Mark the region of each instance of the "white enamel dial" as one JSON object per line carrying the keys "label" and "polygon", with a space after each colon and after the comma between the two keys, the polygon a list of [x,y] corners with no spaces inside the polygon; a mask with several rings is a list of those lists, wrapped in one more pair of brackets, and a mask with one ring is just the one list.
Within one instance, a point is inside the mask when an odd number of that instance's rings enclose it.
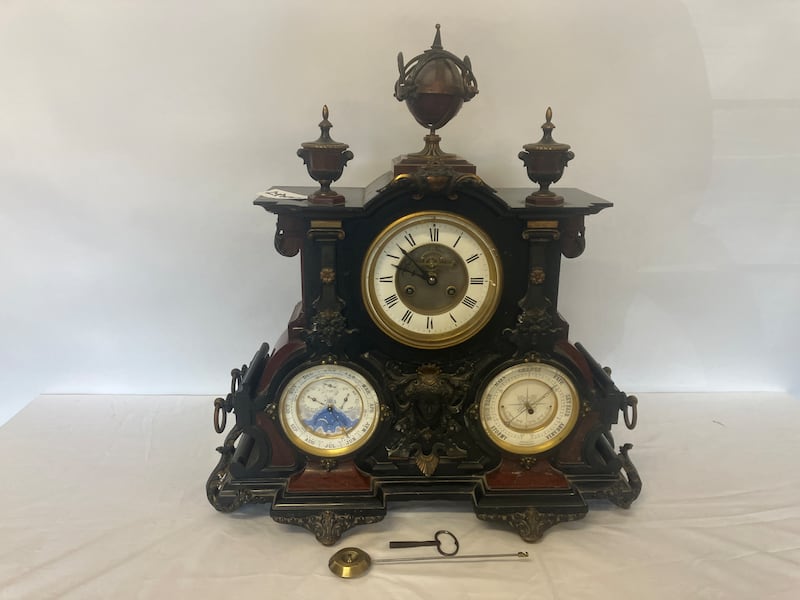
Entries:
{"label": "white enamel dial", "polygon": [[380,402],[374,386],[360,373],[348,367],[334,364],[321,364],[302,370],[291,378],[282,390],[279,402],[279,413],[281,425],[288,438],[296,447],[309,454],[322,457],[334,457],[353,453],[367,442],[375,431],[380,419]]}
{"label": "white enamel dial", "polygon": [[552,448],[565,439],[575,425],[579,410],[579,397],[574,385],[568,375],[550,364],[532,362],[514,365],[502,371],[491,380],[483,391],[480,402],[480,422],[489,439],[500,448],[514,454],[527,455],[540,453]]}
{"label": "white enamel dial", "polygon": [[469,220],[454,214],[441,211],[423,211],[406,216],[394,222],[378,235],[365,256],[362,271],[362,292],[368,314],[382,331],[399,342],[417,348],[445,348],[466,341],[481,329],[494,314],[501,294],[502,269],[498,255],[488,235]]}

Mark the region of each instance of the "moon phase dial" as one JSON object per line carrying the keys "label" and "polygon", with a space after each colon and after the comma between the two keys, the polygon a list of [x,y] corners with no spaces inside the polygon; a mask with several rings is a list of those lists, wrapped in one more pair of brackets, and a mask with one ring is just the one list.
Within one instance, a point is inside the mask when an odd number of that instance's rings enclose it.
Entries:
{"label": "moon phase dial", "polygon": [[574,385],[568,375],[552,365],[534,362],[516,364],[502,371],[493,378],[484,389],[481,396],[479,410],[481,426],[491,442],[501,449],[513,454],[524,455],[538,454],[555,447],[568,436],[577,421],[579,410],[579,397]]}
{"label": "moon phase dial", "polygon": [[375,239],[365,255],[362,271],[362,292],[367,312],[379,329],[400,343],[414,347],[436,349],[449,347],[467,340],[479,331],[493,315],[500,299],[502,270],[498,255],[487,234],[470,221],[458,215],[441,211],[422,211],[399,219],[383,230]]}
{"label": "moon phase dial", "polygon": [[304,369],[292,377],[283,388],[279,401],[279,415],[282,428],[292,444],[308,454],[320,457],[335,457],[351,454],[367,443],[377,428],[380,418],[380,402],[374,386],[360,373],[351,368],[335,364],[321,364]]}

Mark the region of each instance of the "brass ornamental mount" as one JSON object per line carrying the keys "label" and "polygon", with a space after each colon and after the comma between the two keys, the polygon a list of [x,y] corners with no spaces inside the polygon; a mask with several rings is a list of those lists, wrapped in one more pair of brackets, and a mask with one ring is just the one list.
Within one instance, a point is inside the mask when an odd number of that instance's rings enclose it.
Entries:
{"label": "brass ornamental mount", "polygon": [[399,78],[396,83],[394,94],[398,101],[405,101],[409,110],[419,124],[429,129],[429,134],[425,136],[425,146],[423,150],[410,156],[424,157],[433,160],[454,156],[442,151],[439,147],[440,138],[435,131],[448,123],[459,111],[462,105],[474,97],[478,92],[477,82],[473,73],[469,57],[465,55],[463,60],[443,49],[439,24],[437,24],[435,37],[431,48],[405,63],[402,52],[398,53]]}
{"label": "brass ornamental mount", "polygon": [[546,111],[546,122],[542,125],[543,135],[539,142],[523,145],[524,150],[519,153],[518,157],[524,162],[528,176],[532,181],[539,184],[540,189],[530,195],[526,199],[526,204],[530,206],[557,206],[562,205],[564,201],[563,197],[549,190],[549,186],[560,179],[568,162],[574,158],[574,154],[570,149],[570,145],[556,142],[552,136],[552,130],[556,127],[552,122],[552,110],[549,106]]}
{"label": "brass ornamental mount", "polygon": [[320,184],[320,188],[308,197],[309,202],[313,204],[330,205],[342,205],[345,201],[345,197],[330,188],[331,184],[340,178],[348,161],[353,158],[353,154],[348,148],[348,144],[337,142],[331,138],[330,131],[332,124],[328,119],[329,113],[328,106],[324,105],[322,111],[323,120],[319,124],[321,133],[319,138],[315,141],[302,143],[301,148],[297,150],[297,154],[306,164],[309,175]]}

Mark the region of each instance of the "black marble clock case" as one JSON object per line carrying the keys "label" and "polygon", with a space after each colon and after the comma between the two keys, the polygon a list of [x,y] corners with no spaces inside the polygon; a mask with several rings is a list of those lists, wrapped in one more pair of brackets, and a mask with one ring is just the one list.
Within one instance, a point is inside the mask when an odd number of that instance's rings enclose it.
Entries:
{"label": "black marble clock case", "polygon": [[[445,168],[380,179],[367,188],[341,188],[345,201],[337,206],[321,206],[305,201],[260,198],[254,203],[277,215],[276,250],[285,257],[301,254],[302,296],[275,348],[263,343],[249,364],[232,372],[231,394],[216,402],[215,423],[222,430],[227,413],[235,414],[235,423],[219,449],[220,459],[207,482],[207,498],[217,510],[230,513],[246,503],[267,504],[274,521],[306,527],[324,545],[334,544],[349,527],[382,520],[390,500],[444,500],[470,502],[478,518],[508,524],[526,541],[537,541],[551,525],[584,517],[590,500],[603,499],[627,509],[638,496],[642,483],[628,455],[628,443],[617,450],[610,430],[622,414],[630,427],[636,399],[626,396],[580,344],[570,344],[568,324],[557,310],[561,257],[578,257],[585,248],[584,218],[612,205],[578,189],[559,189],[565,203],[559,206],[527,206],[525,189],[492,189],[474,174],[454,172]],[[493,317],[481,331],[457,346],[425,351],[395,342],[377,328],[366,313],[361,295],[361,262],[375,235],[401,216],[424,210],[450,211],[473,221],[491,237],[500,255],[504,275],[502,295]],[[293,373],[327,361],[356,368],[374,383],[381,401],[381,422],[369,442],[349,457],[323,458],[306,455],[292,446],[282,431],[276,410],[280,390]],[[478,409],[482,387],[502,368],[524,361],[542,361],[568,374],[580,396],[578,420],[567,439],[545,453],[523,456],[503,452],[491,443],[481,428]],[[313,188],[281,188],[294,194],[309,195]]]}

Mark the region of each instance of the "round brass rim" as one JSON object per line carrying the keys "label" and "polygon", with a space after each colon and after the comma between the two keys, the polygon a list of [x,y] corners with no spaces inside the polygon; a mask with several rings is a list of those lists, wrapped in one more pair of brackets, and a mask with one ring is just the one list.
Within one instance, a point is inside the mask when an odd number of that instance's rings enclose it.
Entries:
{"label": "round brass rim", "polygon": [[[483,430],[492,443],[502,450],[517,455],[529,455],[540,454],[553,448],[566,439],[573,430],[578,418],[580,403],[580,398],[571,377],[560,369],[548,363],[532,362],[526,362],[513,365],[496,374],[484,388],[480,396],[480,422]],[[484,405],[487,400],[487,395],[492,388],[497,386],[499,380],[515,371],[529,369],[534,366],[551,371],[554,375],[562,378],[569,394],[556,395],[557,403],[570,402],[571,406],[571,412],[567,421],[562,429],[553,437],[535,445],[523,445],[502,438],[494,433],[487,422]],[[553,422],[554,418],[550,418],[545,425],[533,429],[528,433],[532,435],[541,431]],[[531,380],[539,380],[536,376],[531,376]],[[499,392],[501,396],[504,390]]]}
{"label": "round brass rim", "polygon": [[[380,402],[377,391],[371,380],[365,376],[359,371],[343,365],[331,364],[322,364],[309,367],[297,373],[286,382],[281,391],[278,406],[279,419],[283,430],[288,439],[296,448],[312,456],[323,458],[333,458],[352,454],[368,443],[377,429],[380,422]],[[371,404],[374,417],[369,429],[361,434],[355,442],[342,447],[330,449],[322,448],[306,442],[296,433],[292,429],[287,421],[286,410],[289,402],[297,402],[305,389],[309,386],[310,382],[302,387],[292,398],[288,398],[288,392],[297,379],[304,375],[308,375],[309,371],[330,370],[345,372],[354,377],[372,390],[372,394],[366,397],[360,395],[364,406],[364,415],[369,411],[367,405]],[[332,375],[322,375],[322,378],[331,379],[338,379]],[[313,434],[303,423],[302,426],[308,433]]]}
{"label": "round brass rim", "polygon": [[[405,345],[421,349],[439,349],[451,347],[470,339],[486,325],[495,313],[502,294],[502,265],[491,239],[482,229],[469,220],[454,213],[430,210],[409,214],[393,222],[377,235],[366,252],[362,267],[361,291],[367,313],[379,329],[391,338]],[[485,298],[476,312],[471,318],[452,330],[441,333],[420,333],[407,330],[389,317],[381,304],[381,298],[374,284],[376,259],[390,239],[405,228],[425,222],[445,223],[461,229],[474,240],[485,257],[489,269],[491,281]],[[447,315],[447,311],[437,314]]]}

